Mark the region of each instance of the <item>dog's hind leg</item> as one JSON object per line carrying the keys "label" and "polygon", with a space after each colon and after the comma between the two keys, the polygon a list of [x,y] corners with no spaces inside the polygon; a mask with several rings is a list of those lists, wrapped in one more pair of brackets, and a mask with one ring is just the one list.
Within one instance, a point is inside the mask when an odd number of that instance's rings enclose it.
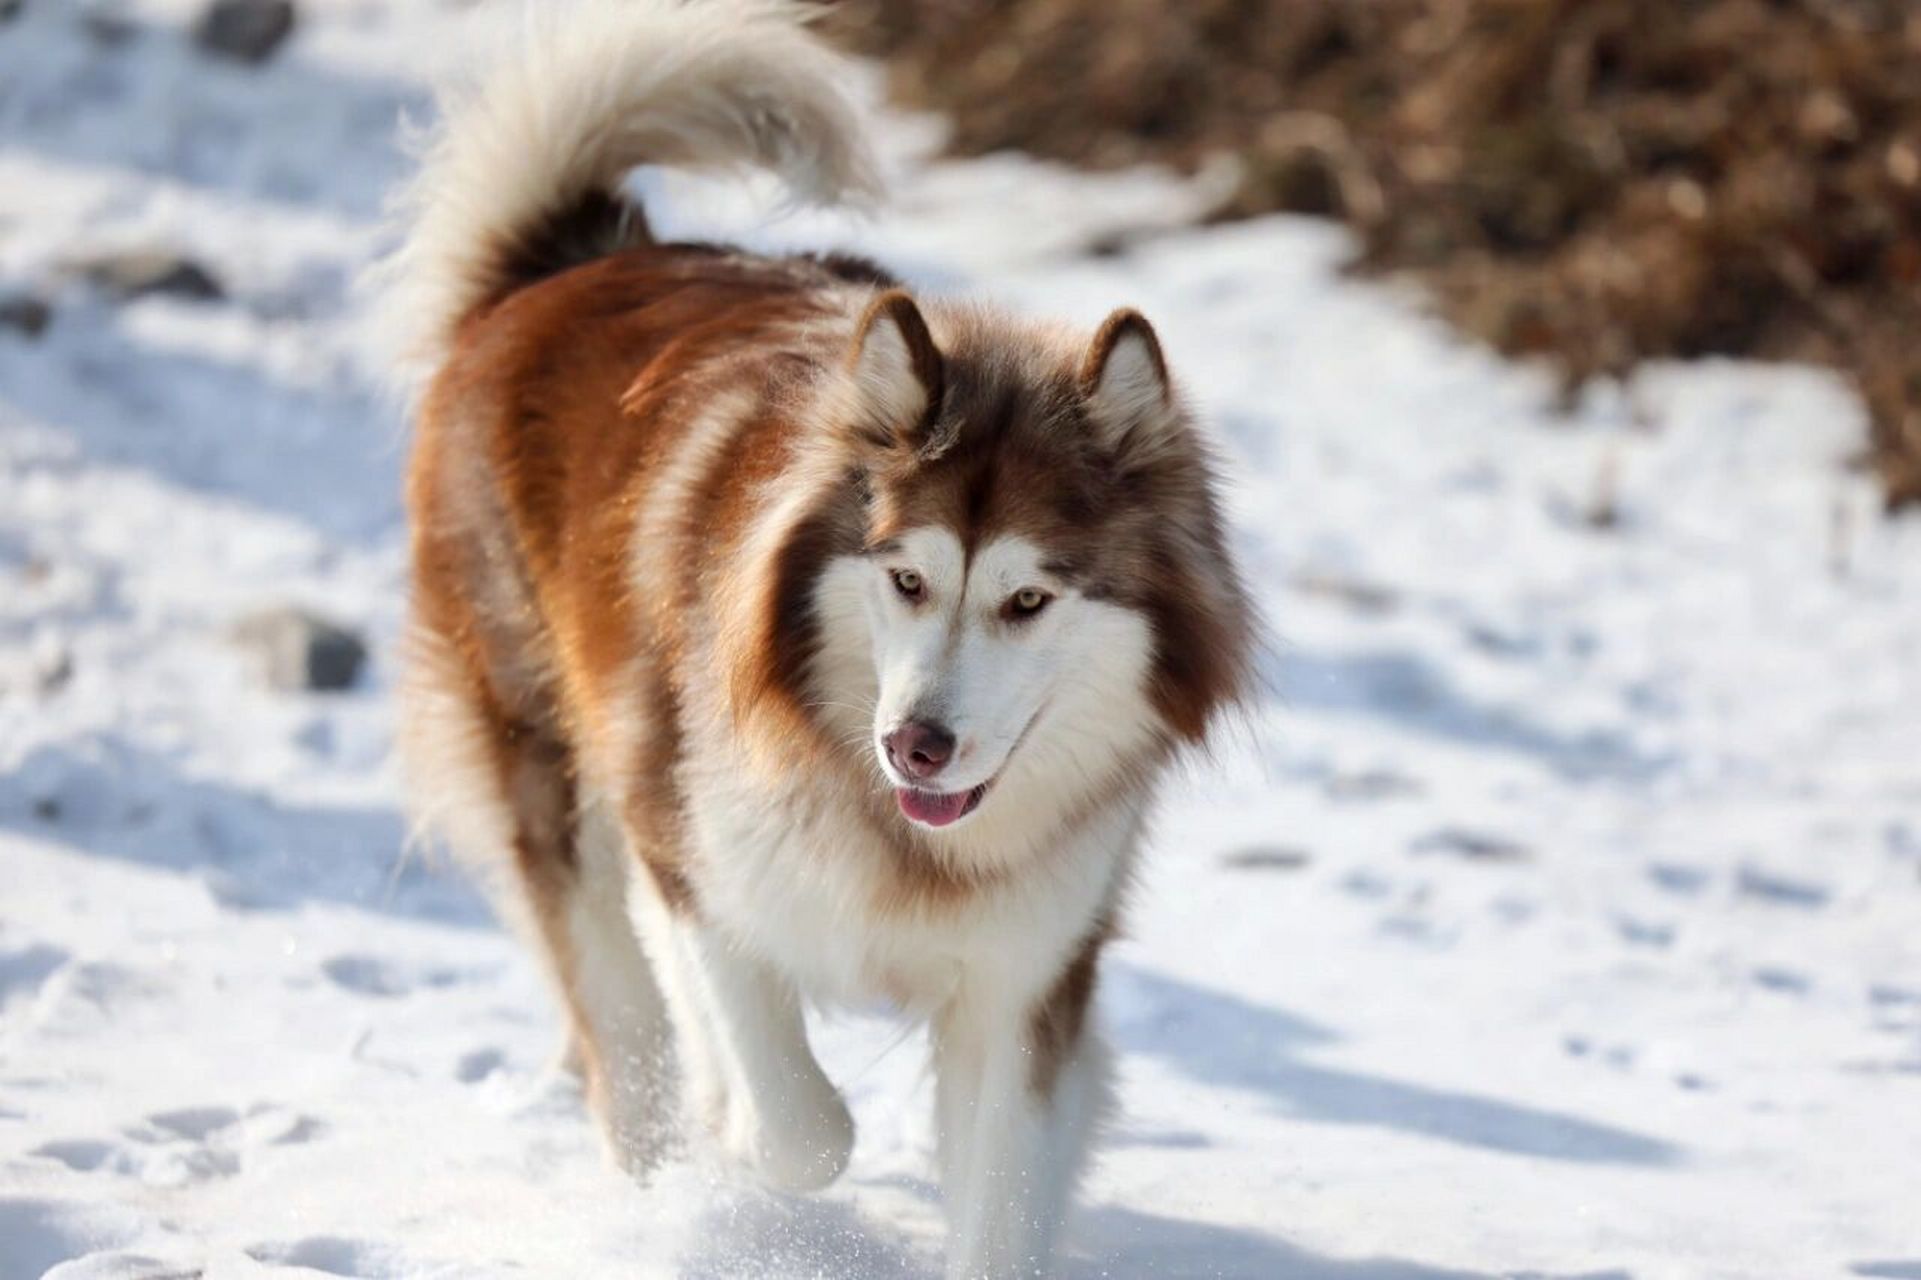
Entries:
{"label": "dog's hind leg", "polygon": [[487,679],[477,659],[427,633],[418,635],[404,692],[401,744],[421,820],[485,875],[500,910],[528,939],[545,964],[567,1016],[571,1053],[584,1079],[588,1099],[618,1164],[637,1175],[654,1166],[671,1131],[662,1003],[657,983],[623,910],[627,875],[618,828],[595,806],[581,804],[569,751],[544,704],[523,696],[509,712],[502,698],[515,687]]}
{"label": "dog's hind leg", "polygon": [[573,956],[570,999],[589,1097],[617,1163],[637,1177],[655,1166],[672,1134],[672,1064],[666,1010],[653,965],[642,949],[627,912],[630,858],[619,825],[603,807],[584,805],[577,820],[578,874],[568,894],[566,932]]}

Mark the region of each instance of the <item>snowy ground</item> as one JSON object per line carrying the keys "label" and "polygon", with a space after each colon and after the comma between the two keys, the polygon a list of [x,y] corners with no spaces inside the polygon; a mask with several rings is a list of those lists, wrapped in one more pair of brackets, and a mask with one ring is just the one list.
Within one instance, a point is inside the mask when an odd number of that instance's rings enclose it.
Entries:
{"label": "snowy ground", "polygon": [[[1075,1227],[1070,1275],[1436,1280],[1448,1277],[1921,1276],[1921,526],[1880,522],[1869,490],[1837,465],[1860,436],[1859,410],[1841,386],[1810,372],[1715,366],[1666,371],[1557,420],[1546,380],[1455,342],[1405,294],[1340,279],[1341,234],[1291,219],[1141,238],[1185,198],[1156,178],[1079,179],[1014,161],[929,165],[910,158],[924,129],[894,128],[903,168],[895,210],[864,228],[787,221],[779,239],[833,237],[888,258],[929,288],[975,291],[1084,320],[1126,301],[1150,313],[1233,456],[1243,548],[1275,628],[1271,700],[1239,743],[1167,797],[1150,877],[1100,999],[1124,1055],[1124,1107]],[[925,1277],[939,1252],[921,1046],[876,1017],[826,1017],[818,1037],[863,1126],[850,1176],[817,1201],[780,1201],[732,1186],[696,1157],[640,1190],[603,1166],[577,1101],[545,1071],[557,1042],[553,1012],[529,964],[460,881],[399,857],[386,661],[351,695],[273,694],[228,633],[257,606],[304,601],[391,642],[401,613],[400,424],[377,394],[348,283],[372,250],[379,197],[400,170],[389,127],[454,22],[450,6],[311,0],[296,40],[263,72],[209,66],[182,38],[183,2],[122,7],[119,31],[86,32],[76,0],[34,0],[0,35],[0,287],[48,290],[56,319],[37,342],[0,329],[0,1279],[184,1275]],[[226,302],[111,301],[70,277],[75,255],[157,242],[189,251],[228,282]],[[683,190],[677,222],[704,232],[732,203]]]}

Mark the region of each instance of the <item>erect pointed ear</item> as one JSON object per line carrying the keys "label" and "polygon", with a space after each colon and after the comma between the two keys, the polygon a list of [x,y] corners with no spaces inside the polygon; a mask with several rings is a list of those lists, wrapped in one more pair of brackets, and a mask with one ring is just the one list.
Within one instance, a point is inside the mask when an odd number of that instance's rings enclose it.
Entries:
{"label": "erect pointed ear", "polygon": [[1172,402],[1166,365],[1158,339],[1148,321],[1139,312],[1125,308],[1112,312],[1098,330],[1083,361],[1079,381],[1099,431],[1109,446],[1117,446],[1138,428],[1162,422]]}
{"label": "erect pointed ear", "polygon": [[944,378],[943,362],[918,307],[906,292],[896,289],[880,293],[869,305],[857,325],[849,358],[856,396],[856,428],[872,443],[885,447],[900,444],[916,449],[925,440],[928,427],[940,407]]}

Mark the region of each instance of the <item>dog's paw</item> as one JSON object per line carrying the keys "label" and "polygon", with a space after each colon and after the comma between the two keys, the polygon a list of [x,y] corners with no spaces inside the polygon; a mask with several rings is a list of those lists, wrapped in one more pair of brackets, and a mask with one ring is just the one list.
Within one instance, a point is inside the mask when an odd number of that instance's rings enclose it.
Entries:
{"label": "dog's paw", "polygon": [[589,1084],[588,1103],[597,1120],[606,1152],[614,1165],[643,1184],[670,1154],[676,1135],[672,1092],[657,1075],[638,1075],[611,1080],[597,1076]]}
{"label": "dog's paw", "polygon": [[768,1188],[788,1192],[808,1192],[827,1187],[843,1173],[852,1151],[855,1131],[850,1111],[838,1091],[826,1086],[805,1091],[807,1096],[785,1099],[773,1106],[739,1105],[729,1106],[722,1138],[726,1154]]}
{"label": "dog's paw", "polygon": [[650,1116],[602,1120],[600,1131],[606,1156],[612,1164],[636,1182],[646,1184],[657,1169],[662,1165],[672,1149],[671,1130],[659,1117]]}

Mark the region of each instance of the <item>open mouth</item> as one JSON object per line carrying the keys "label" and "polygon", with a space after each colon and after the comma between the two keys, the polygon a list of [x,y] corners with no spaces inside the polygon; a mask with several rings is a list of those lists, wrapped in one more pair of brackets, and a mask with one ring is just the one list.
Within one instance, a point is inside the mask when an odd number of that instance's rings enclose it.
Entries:
{"label": "open mouth", "polygon": [[895,789],[902,814],[911,820],[933,828],[948,826],[973,812],[981,802],[990,784],[984,783],[965,791],[941,792],[904,787]]}

